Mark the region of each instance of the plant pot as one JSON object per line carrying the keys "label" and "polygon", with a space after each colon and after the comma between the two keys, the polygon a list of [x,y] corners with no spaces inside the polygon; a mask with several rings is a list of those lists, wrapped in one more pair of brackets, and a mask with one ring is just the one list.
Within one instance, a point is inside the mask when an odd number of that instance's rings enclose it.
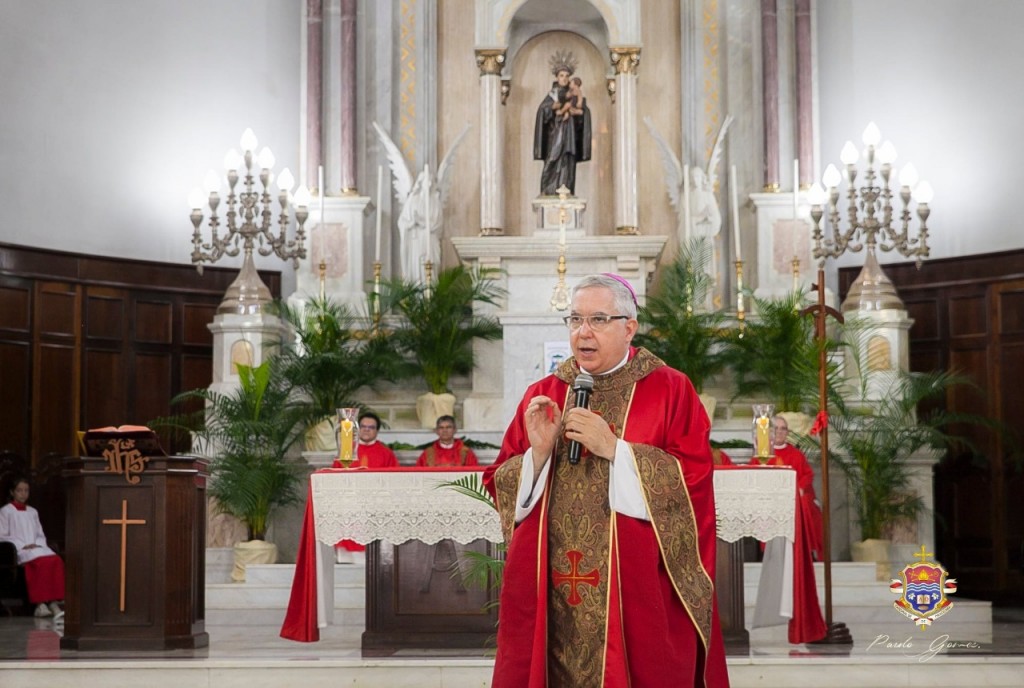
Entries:
{"label": "plant pot", "polygon": [[704,407],[712,426],[714,421],[714,415],[717,404],[717,398],[716,396],[709,394],[702,393],[698,395],[701,402]]}
{"label": "plant pot", "polygon": [[332,452],[336,453],[338,449],[336,430],[334,419],[328,417],[305,432],[304,443],[306,451],[315,452]]}
{"label": "plant pot", "polygon": [[889,552],[891,541],[880,539],[868,539],[863,541],[852,543],[851,548],[851,559],[856,562],[876,562],[876,581],[890,581],[890,559]]}
{"label": "plant pot", "polygon": [[435,394],[429,392],[418,397],[416,403],[417,414],[421,427],[427,429],[434,429],[438,417],[445,415],[454,416],[455,402],[455,397],[452,393]]}
{"label": "plant pot", "polygon": [[791,432],[800,435],[807,435],[813,424],[814,418],[807,414],[800,412],[780,412],[776,414],[785,419]]}
{"label": "plant pot", "polygon": [[234,582],[246,582],[246,567],[251,564],[273,564],[278,562],[278,550],[276,545],[262,540],[251,540],[236,544],[233,551],[234,559],[234,564],[231,577]]}

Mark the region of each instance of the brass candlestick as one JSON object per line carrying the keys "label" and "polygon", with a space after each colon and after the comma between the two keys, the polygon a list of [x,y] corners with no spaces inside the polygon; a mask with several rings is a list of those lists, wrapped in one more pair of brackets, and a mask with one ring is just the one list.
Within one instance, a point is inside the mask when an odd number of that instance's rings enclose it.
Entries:
{"label": "brass candlestick", "polygon": [[321,302],[325,300],[326,285],[326,274],[327,264],[322,258],[318,266],[319,270],[319,294]]}
{"label": "brass candlestick", "polygon": [[373,265],[374,284],[371,299],[372,304],[371,307],[373,327],[375,333],[379,330],[381,315],[380,299],[381,283],[382,265],[380,261],[376,261]]}
{"label": "brass candlestick", "polygon": [[428,260],[424,264],[425,290],[425,294],[427,298],[431,298],[431,287],[433,276],[433,265],[432,261]]}
{"label": "brass candlestick", "polygon": [[566,311],[570,305],[568,291],[565,279],[567,269],[564,248],[563,246],[560,251],[557,270],[558,278],[550,303],[552,310],[559,311]]}

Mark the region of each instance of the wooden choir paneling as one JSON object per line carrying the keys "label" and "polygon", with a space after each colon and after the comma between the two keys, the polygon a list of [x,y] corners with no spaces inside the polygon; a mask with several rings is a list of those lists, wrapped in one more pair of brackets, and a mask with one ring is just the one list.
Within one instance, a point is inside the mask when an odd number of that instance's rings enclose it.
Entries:
{"label": "wooden choir paneling", "polygon": [[[925,261],[920,271],[911,263],[884,266],[914,320],[910,333],[910,368],[915,371],[954,370],[970,378],[976,386],[957,388],[948,394],[944,404],[948,410],[982,415],[1002,422],[1011,434],[1004,434],[986,427],[957,425],[952,430],[972,439],[984,454],[979,459],[961,451],[946,458],[935,470],[936,555],[959,581],[959,590],[964,596],[1004,601],[1024,599],[1024,474],[1011,459],[1012,452],[1019,451],[1024,425],[1024,388],[1018,380],[1024,365],[1024,249],[990,254]],[[839,273],[840,293],[845,295],[860,268],[842,268]]]}
{"label": "wooden choir paneling", "polygon": [[[59,457],[77,454],[76,430],[123,424],[142,424],[171,411],[169,400],[181,391],[208,386],[212,379],[212,335],[207,328],[225,291],[237,275],[237,269],[206,268],[202,277],[190,266],[91,256],[0,244],[0,407],[0,451],[23,457],[33,472],[45,471]],[[43,514],[60,514],[52,526],[45,526],[49,538],[64,545],[63,494],[56,490],[33,491],[33,502]],[[280,296],[280,273],[260,272],[273,295]],[[186,450],[186,446],[169,446],[167,451]]]}

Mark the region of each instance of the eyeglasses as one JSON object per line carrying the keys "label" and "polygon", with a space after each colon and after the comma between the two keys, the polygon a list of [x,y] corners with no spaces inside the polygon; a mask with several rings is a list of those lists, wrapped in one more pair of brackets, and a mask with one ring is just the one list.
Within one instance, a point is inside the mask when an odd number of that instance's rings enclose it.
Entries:
{"label": "eyeglasses", "polygon": [[629,320],[631,316],[621,315],[609,315],[600,314],[588,316],[574,315],[565,316],[563,319],[564,323],[573,331],[579,330],[585,322],[589,325],[590,329],[594,331],[600,331],[606,328],[615,320]]}

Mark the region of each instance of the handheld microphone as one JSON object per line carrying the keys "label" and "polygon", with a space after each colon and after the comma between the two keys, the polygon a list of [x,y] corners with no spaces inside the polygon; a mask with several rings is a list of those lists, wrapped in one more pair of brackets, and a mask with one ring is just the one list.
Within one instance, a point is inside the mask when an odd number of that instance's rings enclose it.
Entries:
{"label": "handheld microphone", "polygon": [[[589,408],[589,402],[594,382],[593,378],[590,374],[581,371],[576,378],[573,390],[575,403],[575,407],[584,408]],[[583,449],[582,445],[576,440],[571,440],[568,449],[568,460],[571,465],[577,465],[580,461],[581,456]]]}

